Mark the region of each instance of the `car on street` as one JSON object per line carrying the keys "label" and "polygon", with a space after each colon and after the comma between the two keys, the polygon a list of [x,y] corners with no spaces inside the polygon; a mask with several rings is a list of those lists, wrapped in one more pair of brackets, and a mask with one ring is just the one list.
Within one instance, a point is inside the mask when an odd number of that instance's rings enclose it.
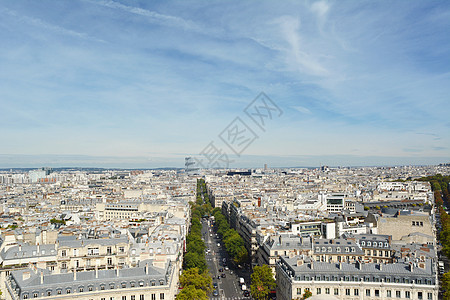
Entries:
{"label": "car on street", "polygon": [[245,290],[243,294],[245,298],[246,297],[249,297],[250,296],[250,292],[247,290]]}
{"label": "car on street", "polygon": [[223,272],[223,268],[221,268],[217,271],[222,272]]}
{"label": "car on street", "polygon": [[217,289],[218,287],[218,286],[217,282],[214,282],[213,285],[214,289]]}
{"label": "car on street", "polygon": [[225,272],[224,274],[223,272],[221,275],[222,278],[225,278],[226,276]]}
{"label": "car on street", "polygon": [[213,296],[218,296],[219,294],[217,290],[214,290],[213,292]]}

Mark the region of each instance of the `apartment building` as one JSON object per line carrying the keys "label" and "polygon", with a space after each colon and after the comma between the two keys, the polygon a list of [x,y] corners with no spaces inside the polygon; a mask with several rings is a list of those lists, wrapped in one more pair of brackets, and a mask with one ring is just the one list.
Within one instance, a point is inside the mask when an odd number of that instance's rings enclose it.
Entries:
{"label": "apartment building", "polygon": [[439,287],[437,279],[436,269],[432,260],[428,259],[423,261],[404,261],[391,264],[375,263],[365,263],[358,261],[351,263],[343,262],[337,263],[322,262],[310,260],[305,260],[300,257],[282,257],[276,266],[277,298],[283,300],[300,299],[306,290],[310,291],[313,295],[320,295],[333,297],[344,300],[406,299],[429,300],[437,300]]}
{"label": "apartment building", "polygon": [[174,269],[174,264],[170,262],[161,264],[157,264],[153,261],[145,261],[137,267],[131,268],[103,270],[94,269],[96,270],[69,273],[53,274],[47,270],[39,269],[25,269],[11,272],[6,281],[7,289],[6,300],[16,300],[36,298],[37,299],[81,299],[104,300],[167,300],[174,299],[177,291],[178,272]]}

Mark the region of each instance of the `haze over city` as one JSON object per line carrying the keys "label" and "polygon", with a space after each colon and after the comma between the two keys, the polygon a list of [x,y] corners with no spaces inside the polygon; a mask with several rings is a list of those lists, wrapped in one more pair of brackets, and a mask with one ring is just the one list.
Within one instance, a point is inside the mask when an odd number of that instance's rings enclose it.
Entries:
{"label": "haze over city", "polygon": [[[125,1],[9,1],[0,3],[0,168],[52,166],[79,166],[131,168],[182,167],[185,156],[198,155],[212,140],[235,160],[230,167],[280,166],[437,164],[449,161],[450,137],[449,133],[450,57],[450,3],[446,1],[295,1],[288,2],[264,1],[195,1],[175,2]],[[217,137],[236,117],[240,117],[258,136],[238,157]],[[283,112],[268,121],[263,131],[243,111],[263,91]]]}

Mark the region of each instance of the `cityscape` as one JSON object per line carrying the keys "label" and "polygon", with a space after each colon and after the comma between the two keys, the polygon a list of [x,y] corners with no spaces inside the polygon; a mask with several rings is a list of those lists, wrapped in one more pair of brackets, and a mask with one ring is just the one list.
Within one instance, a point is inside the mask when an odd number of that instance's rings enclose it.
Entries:
{"label": "cityscape", "polygon": [[210,1],[74,0],[0,1],[0,300],[44,299],[121,300],[450,300],[450,12],[450,1],[383,0]]}

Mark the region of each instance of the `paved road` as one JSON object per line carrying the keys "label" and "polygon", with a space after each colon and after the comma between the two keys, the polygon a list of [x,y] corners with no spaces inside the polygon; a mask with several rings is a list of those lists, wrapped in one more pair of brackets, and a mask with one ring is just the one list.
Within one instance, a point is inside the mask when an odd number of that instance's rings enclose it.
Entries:
{"label": "paved road", "polygon": [[[221,240],[216,238],[216,235],[210,221],[208,220],[203,220],[202,223],[203,226],[202,231],[206,247],[211,250],[206,255],[207,264],[213,279],[213,283],[217,283],[218,287],[218,296],[211,296],[210,299],[219,300],[224,300],[251,299],[251,298],[243,296],[243,292],[239,284],[239,277],[244,277],[248,290],[249,288],[249,273],[242,270],[237,270],[237,273],[234,265],[229,262],[228,257]],[[225,274],[226,277],[218,279],[221,274]],[[225,266],[229,266],[229,271],[225,270]],[[219,272],[220,268],[224,269],[223,272]],[[223,261],[224,257],[226,260],[225,264]],[[220,246],[217,246],[219,242]]]}

